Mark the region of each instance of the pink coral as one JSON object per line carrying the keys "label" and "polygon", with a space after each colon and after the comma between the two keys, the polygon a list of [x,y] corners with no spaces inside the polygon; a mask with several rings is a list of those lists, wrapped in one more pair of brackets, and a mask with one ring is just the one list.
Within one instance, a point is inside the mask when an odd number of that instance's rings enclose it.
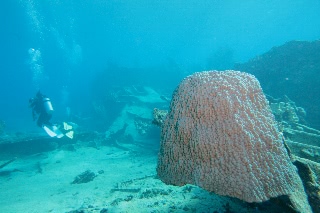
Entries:
{"label": "pink coral", "polygon": [[173,94],[169,112],[163,124],[161,134],[161,144],[157,169],[158,176],[166,183],[181,186],[187,184],[194,184],[217,194],[235,197],[248,202],[261,202],[277,196],[292,193],[296,187],[301,189],[301,181],[294,166],[291,162],[283,143],[281,134],[278,130],[267,101],[258,81],[253,75],[236,71],[207,71],[193,74],[183,80]]}

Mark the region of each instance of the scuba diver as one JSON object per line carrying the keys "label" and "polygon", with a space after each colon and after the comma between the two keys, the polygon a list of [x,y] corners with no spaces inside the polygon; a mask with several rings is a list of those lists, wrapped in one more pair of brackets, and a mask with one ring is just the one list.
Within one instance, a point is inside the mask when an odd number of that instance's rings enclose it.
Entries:
{"label": "scuba diver", "polygon": [[33,109],[32,110],[33,121],[37,120],[37,125],[45,130],[46,132],[49,136],[54,137],[60,138],[64,136],[66,136],[72,139],[73,137],[73,127],[65,122],[63,122],[62,127],[51,123],[50,120],[52,117],[53,109],[52,104],[49,98],[41,93],[39,90],[38,92],[34,98],[29,99],[29,107]]}

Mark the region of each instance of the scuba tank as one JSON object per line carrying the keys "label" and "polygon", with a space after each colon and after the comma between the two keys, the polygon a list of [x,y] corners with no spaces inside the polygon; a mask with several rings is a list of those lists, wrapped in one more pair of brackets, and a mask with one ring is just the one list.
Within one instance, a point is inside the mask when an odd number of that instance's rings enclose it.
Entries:
{"label": "scuba tank", "polygon": [[51,114],[52,114],[54,110],[53,111],[53,107],[51,101],[48,97],[43,97],[42,102],[43,102],[43,106],[46,112],[46,113]]}

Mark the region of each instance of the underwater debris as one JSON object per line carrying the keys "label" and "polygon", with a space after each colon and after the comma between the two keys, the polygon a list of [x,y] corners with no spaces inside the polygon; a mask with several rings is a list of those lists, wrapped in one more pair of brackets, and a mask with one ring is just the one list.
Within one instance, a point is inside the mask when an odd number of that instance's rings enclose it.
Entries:
{"label": "underwater debris", "polygon": [[67,137],[59,138],[61,139],[53,138],[49,137],[45,135],[37,133],[14,133],[0,138],[0,155],[2,159],[9,159],[17,156],[18,157],[28,156],[41,153],[55,150],[60,148],[63,149],[67,149],[71,151],[75,151],[72,147],[76,148],[74,144],[79,144],[84,145],[88,142],[95,140],[99,140],[103,137],[91,131],[84,131],[82,132],[78,132],[75,138],[77,140],[71,140]]}
{"label": "underwater debris", "polygon": [[147,106],[141,105],[143,106],[137,105],[126,105],[122,110],[120,115],[112,124],[108,129],[105,134],[105,139],[106,144],[111,144],[115,142],[113,141],[118,141],[119,144],[124,143],[130,144],[136,143],[140,144],[153,142],[159,134],[159,130],[152,124],[152,116],[150,112],[151,108]]}
{"label": "underwater debris", "polygon": [[151,189],[147,189],[141,193],[139,198],[142,199],[146,199],[156,197],[160,195],[161,196],[165,196],[170,195],[170,193],[174,190],[168,189],[161,189],[153,188]]}
{"label": "underwater debris", "polygon": [[112,113],[107,119],[109,123],[107,131],[105,133],[105,138],[102,142],[102,145],[108,145],[115,146],[122,149],[128,150],[122,144],[130,144],[141,145],[153,143],[159,134],[159,129],[152,125],[152,114],[149,112],[156,106],[168,105],[155,90],[149,87],[143,86],[131,86],[129,87],[118,87],[108,90],[107,100],[97,106],[97,113],[105,114],[106,108],[109,114]]}
{"label": "underwater debris", "polygon": [[[308,198],[310,205],[313,211],[313,213],[320,213],[320,186],[317,182],[317,179],[320,179],[320,174],[316,175],[314,171],[309,167],[314,166],[315,163],[301,158],[296,157],[294,162],[293,162],[296,167],[298,168],[298,172],[303,182]],[[320,170],[320,164],[317,165],[318,173]]]}
{"label": "underwater debris", "polygon": [[115,206],[119,205],[120,201],[121,202],[125,200],[122,198],[117,198],[110,203],[111,206]]}
{"label": "underwater debris", "polygon": [[[81,208],[76,210],[72,210],[65,213],[91,213],[93,209],[88,207],[89,208]],[[104,208],[99,211],[100,213],[107,213],[108,211],[108,210]],[[99,209],[95,209],[93,210],[98,210]],[[98,211],[93,211],[95,212],[99,212]]]}
{"label": "underwater debris", "polygon": [[282,99],[275,99],[270,96],[267,97],[270,101],[270,107],[276,119],[283,134],[286,139],[291,141],[320,147],[320,131],[311,127],[307,126],[307,122],[305,120],[306,114],[305,110],[301,107],[295,106],[297,105],[286,96]]}
{"label": "underwater debris", "polygon": [[146,122],[139,120],[134,120],[134,124],[137,130],[140,135],[146,135],[147,133],[148,127],[151,125],[147,122]]}
{"label": "underwater debris", "polygon": [[165,101],[168,102],[172,101],[170,99],[170,98],[167,97],[163,95],[161,95],[160,98]]}
{"label": "underwater debris", "polygon": [[159,105],[161,106],[167,104],[167,101],[161,98],[161,96],[153,89],[149,87],[143,86],[138,86],[132,85],[127,87],[117,87],[109,88],[104,96],[98,100],[93,102],[92,104],[98,119],[104,120],[105,122],[108,121],[109,125],[114,125],[109,121],[117,120],[119,113],[123,118],[128,118],[128,122],[131,122],[132,118],[127,117],[131,115],[126,115],[126,113],[130,114],[130,113],[138,115],[138,117],[151,119],[150,115],[145,113],[146,109],[151,109],[155,106]]}
{"label": "underwater debris", "polygon": [[128,143],[133,142],[133,140],[132,136],[125,134],[126,129],[128,126],[127,122],[126,124],[125,122],[120,130],[119,128],[116,132],[107,132],[105,138],[104,142],[101,144],[104,145],[113,146],[119,149],[126,150],[124,151],[129,151],[131,150],[126,147],[121,145],[119,142],[124,142]]}
{"label": "underwater debris", "polygon": [[[309,128],[309,127],[302,125],[296,124],[298,125],[291,125],[291,127],[287,127],[283,129],[283,134],[285,138],[291,140],[289,141],[297,142],[309,145],[314,146],[320,147],[320,133],[313,133],[318,130]],[[295,128],[299,128],[298,130]]]}
{"label": "underwater debris", "polygon": [[138,181],[150,178],[154,178],[156,176],[154,175],[147,175],[149,176],[140,177],[142,178],[137,178],[122,182],[116,184],[116,185],[112,190],[111,188],[111,192],[117,192],[115,191],[122,192],[129,192],[136,193],[140,192],[141,188],[137,188],[137,187],[134,188],[130,187],[130,185],[137,181]]}
{"label": "underwater debris", "polygon": [[[26,134],[20,133],[18,134],[6,135],[6,137],[0,139],[0,156],[3,158],[9,158],[26,156],[35,154],[43,152],[51,151],[57,148],[57,142],[56,138],[52,138],[45,136],[37,134],[38,135],[32,134]],[[65,141],[65,139],[61,138],[62,141]]]}
{"label": "underwater debris", "polygon": [[86,170],[86,171],[82,173],[75,177],[74,181],[70,184],[78,184],[87,183],[91,181],[93,181],[93,180],[97,175],[93,172],[89,170]]}
{"label": "underwater debris", "polygon": [[2,164],[0,164],[0,169],[11,163],[17,159],[18,158],[14,158]]}
{"label": "underwater debris", "polygon": [[114,188],[109,191],[111,192],[123,192],[132,193],[136,193],[140,192],[141,188],[129,189],[124,189]]}

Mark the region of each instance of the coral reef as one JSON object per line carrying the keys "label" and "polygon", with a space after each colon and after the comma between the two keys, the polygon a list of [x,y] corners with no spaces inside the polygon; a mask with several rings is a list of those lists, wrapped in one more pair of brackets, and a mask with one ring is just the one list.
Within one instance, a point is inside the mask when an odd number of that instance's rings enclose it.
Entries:
{"label": "coral reef", "polygon": [[154,108],[153,113],[153,119],[152,123],[160,127],[161,127],[161,126],[163,123],[165,119],[167,114],[168,114],[168,111],[166,110],[159,110],[161,109]]}
{"label": "coral reef", "polygon": [[277,100],[271,97],[272,96],[267,96],[269,101],[270,101],[270,107],[274,115],[276,120],[282,123],[286,123],[290,125],[292,123],[297,123],[306,124],[305,117],[306,119],[306,111],[301,107],[297,107],[295,103],[295,102],[292,101],[285,95],[283,99]]}
{"label": "coral reef", "polygon": [[292,164],[282,141],[282,136],[278,129],[270,108],[257,79],[250,74],[234,71],[209,71],[194,74],[184,79],[175,90],[170,106],[170,110],[162,126],[161,135],[161,142],[157,170],[158,175],[164,183],[182,186],[188,183],[197,185],[209,191],[222,195],[226,195],[250,202],[262,202],[274,197],[287,194],[296,208],[305,212],[311,212],[301,180],[297,173],[295,166]]}
{"label": "coral reef", "polygon": [[255,75],[260,82],[264,92],[275,97],[282,97],[284,94],[288,96],[305,109],[307,113],[307,120],[313,127],[318,128],[320,127],[320,99],[316,97],[320,97],[320,80],[319,76],[320,68],[320,40],[310,42],[306,41],[294,41],[288,42],[283,45],[273,48],[268,52],[254,58],[246,63],[235,65],[235,69],[247,72]]}
{"label": "coral reef", "polygon": [[[320,182],[320,164],[315,162],[320,162],[320,131],[307,126],[305,120],[306,113],[303,108],[298,106],[286,96],[281,99],[276,99],[268,95],[266,95],[273,113],[279,125],[278,125],[284,136],[287,147],[290,151],[294,165],[298,168],[300,178],[301,178],[305,187],[309,202],[314,213],[319,212],[320,206],[319,202],[320,198],[319,188]],[[289,198],[283,196],[271,200],[272,203],[286,210],[286,212],[296,212],[291,203]],[[154,109],[154,119],[154,124],[161,127],[162,123],[168,112],[165,110]],[[271,205],[269,204],[263,203],[263,205]],[[160,112],[161,117],[157,116]],[[159,120],[162,122],[155,122]]]}

